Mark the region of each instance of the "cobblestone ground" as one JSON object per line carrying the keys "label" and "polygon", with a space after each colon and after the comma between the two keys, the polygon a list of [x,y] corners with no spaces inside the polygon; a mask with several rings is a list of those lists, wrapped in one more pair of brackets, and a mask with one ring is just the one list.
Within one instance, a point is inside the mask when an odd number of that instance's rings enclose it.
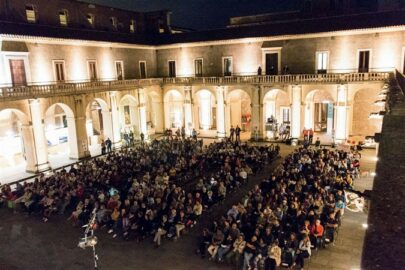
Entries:
{"label": "cobblestone ground", "polygon": [[[21,213],[13,214],[9,209],[0,209],[0,270],[50,269],[54,270],[93,269],[92,251],[78,248],[77,244],[82,232],[79,228],[74,228],[61,216],[52,219],[44,225],[38,217],[29,217]],[[195,255],[196,240],[202,226],[228,209],[232,203],[239,201],[243,194],[266,176],[270,174],[274,167],[282,159],[278,159],[275,163],[266,167],[264,171],[252,178],[247,186],[235,192],[228,197],[224,204],[215,206],[209,213],[205,213],[196,227],[180,238],[177,242],[165,241],[159,249],[155,249],[152,244],[152,240],[148,239],[141,243],[119,239],[113,239],[103,230],[98,230],[96,234],[99,238],[97,249],[99,257],[99,269],[106,270],[153,270],[157,269],[180,270],[201,270],[234,269],[228,266],[216,264]],[[361,224],[366,222],[367,216],[363,214],[346,212],[345,217],[335,246],[316,252],[307,265],[306,269],[339,269],[350,270],[359,269],[364,232]],[[363,153],[363,170],[374,171],[373,151],[367,150]],[[357,181],[356,185],[360,189],[372,187],[372,180],[369,176]],[[282,146],[281,157],[292,151],[292,147]]]}

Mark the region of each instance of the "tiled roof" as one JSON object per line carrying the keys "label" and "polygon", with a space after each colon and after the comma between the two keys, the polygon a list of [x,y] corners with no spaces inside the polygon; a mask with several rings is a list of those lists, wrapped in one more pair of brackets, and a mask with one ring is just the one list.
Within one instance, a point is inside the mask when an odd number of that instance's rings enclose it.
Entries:
{"label": "tiled roof", "polygon": [[161,34],[141,35],[108,31],[100,31],[89,29],[80,29],[24,23],[0,22],[0,34],[4,34],[47,37],[52,38],[61,38],[96,41],[113,42],[134,44],[155,45],[166,45],[180,43],[223,40],[244,38],[265,37],[289,35],[340,31],[344,30],[361,29],[405,25],[405,9],[395,11],[331,17],[280,22],[270,24],[255,26],[237,27],[204,31],[174,34]]}

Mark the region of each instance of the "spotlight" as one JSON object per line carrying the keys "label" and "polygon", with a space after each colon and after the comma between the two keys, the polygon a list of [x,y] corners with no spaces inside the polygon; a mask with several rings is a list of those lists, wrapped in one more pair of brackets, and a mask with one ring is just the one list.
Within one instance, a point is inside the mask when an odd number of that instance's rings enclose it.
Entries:
{"label": "spotlight", "polygon": [[367,223],[363,223],[362,226],[363,229],[367,229],[368,228],[368,224]]}
{"label": "spotlight", "polygon": [[375,171],[374,173],[373,171],[370,175],[373,177],[377,176],[376,175]]}
{"label": "spotlight", "polygon": [[78,244],[78,248],[79,247],[83,249],[84,249],[88,247],[93,247],[97,244],[98,240],[96,236],[93,235],[93,236],[86,237],[81,239]]}

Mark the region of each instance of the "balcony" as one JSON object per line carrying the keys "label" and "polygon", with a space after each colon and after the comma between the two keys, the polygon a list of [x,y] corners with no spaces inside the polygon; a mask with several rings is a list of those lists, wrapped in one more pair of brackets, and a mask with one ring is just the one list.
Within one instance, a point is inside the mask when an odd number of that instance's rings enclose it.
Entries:
{"label": "balcony", "polygon": [[109,91],[116,91],[133,89],[155,85],[160,85],[164,84],[169,85],[231,85],[249,84],[266,85],[308,84],[339,84],[361,82],[380,81],[384,81],[389,78],[390,72],[371,72],[367,73],[339,73],[317,74],[278,75],[269,75],[259,76],[255,75],[220,77],[185,77],[163,78],[136,79],[130,80],[119,80],[79,82],[72,82],[44,84],[33,84],[26,86],[0,86],[0,100],[9,100],[33,98],[67,95],[75,95],[100,92]]}

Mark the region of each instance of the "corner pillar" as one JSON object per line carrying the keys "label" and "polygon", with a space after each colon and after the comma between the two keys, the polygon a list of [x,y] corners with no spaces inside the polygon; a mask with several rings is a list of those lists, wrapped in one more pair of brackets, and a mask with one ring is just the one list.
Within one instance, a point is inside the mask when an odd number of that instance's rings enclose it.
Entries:
{"label": "corner pillar", "polygon": [[335,139],[336,142],[343,142],[346,140],[347,136],[347,107],[348,89],[347,85],[338,85],[337,90],[336,116],[336,120]]}
{"label": "corner pillar", "polygon": [[291,98],[292,102],[291,107],[291,135],[292,139],[299,139],[301,134],[301,110],[302,90],[302,86],[300,85],[292,85],[291,88]]}
{"label": "corner pillar", "polygon": [[216,122],[217,130],[217,137],[220,138],[224,138],[226,137],[225,118],[225,108],[224,87],[222,86],[217,86],[216,89],[216,97],[217,105],[216,114],[216,118],[217,124]]}
{"label": "corner pillar", "polygon": [[192,95],[192,87],[190,86],[185,86],[184,89],[184,120],[186,132],[187,134],[191,135],[191,132],[193,128],[193,113],[192,106],[193,102]]}
{"label": "corner pillar", "polygon": [[[27,171],[32,172],[39,172],[44,171],[50,168],[50,165],[48,161],[47,142],[45,135],[44,128],[44,120],[41,114],[41,105],[38,99],[29,99],[29,105],[32,123],[31,127],[25,127],[24,135],[30,143],[28,144],[33,148],[34,154],[31,158],[33,158],[28,166],[28,158],[27,161]],[[30,134],[27,133],[32,133],[32,137]]]}

